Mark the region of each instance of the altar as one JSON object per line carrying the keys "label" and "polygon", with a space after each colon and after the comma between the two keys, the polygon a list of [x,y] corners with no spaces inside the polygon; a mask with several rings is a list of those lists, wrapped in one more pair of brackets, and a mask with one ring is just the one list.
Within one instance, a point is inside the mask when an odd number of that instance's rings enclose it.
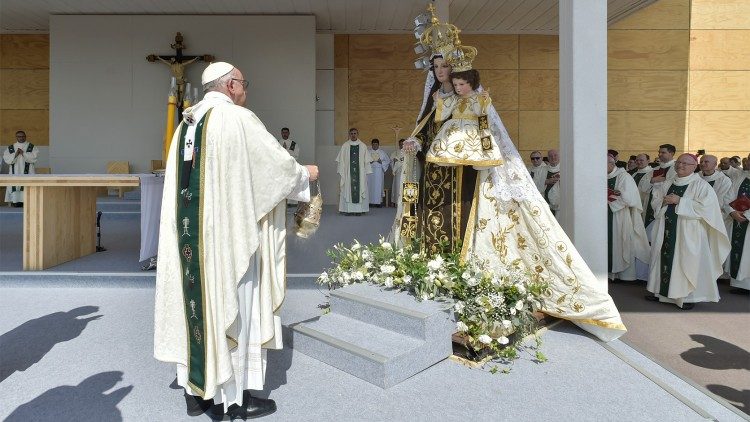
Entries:
{"label": "altar", "polygon": [[0,186],[24,186],[23,231],[23,270],[42,270],[96,252],[96,201],[98,189],[102,187],[137,187],[140,183],[139,175],[121,174],[79,174],[57,175],[39,174],[35,175],[0,175]]}

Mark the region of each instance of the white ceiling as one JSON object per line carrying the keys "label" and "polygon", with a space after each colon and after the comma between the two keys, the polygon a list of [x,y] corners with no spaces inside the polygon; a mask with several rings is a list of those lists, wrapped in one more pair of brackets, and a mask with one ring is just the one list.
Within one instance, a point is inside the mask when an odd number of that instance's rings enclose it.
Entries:
{"label": "white ceiling", "polygon": [[[198,14],[220,15],[227,14],[315,15],[317,31],[322,32],[345,33],[398,33],[411,32],[413,28],[413,18],[424,11],[428,0],[0,0],[0,33],[45,33],[49,31],[49,15],[66,14]],[[441,0],[449,4],[449,20],[466,33],[527,34],[556,34],[558,29],[558,0]],[[608,0],[608,19],[610,24],[657,0]]]}

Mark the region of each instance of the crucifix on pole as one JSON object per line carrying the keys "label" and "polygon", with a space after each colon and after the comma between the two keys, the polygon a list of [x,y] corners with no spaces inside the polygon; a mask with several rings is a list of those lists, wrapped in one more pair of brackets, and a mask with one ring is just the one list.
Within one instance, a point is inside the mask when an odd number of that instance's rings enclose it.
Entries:
{"label": "crucifix on pole", "polygon": [[183,35],[178,31],[175,37],[175,43],[171,44],[171,48],[175,50],[176,54],[171,56],[163,55],[158,55],[152,54],[146,57],[147,61],[152,62],[158,61],[169,66],[172,74],[175,78],[177,86],[177,101],[178,115],[181,115],[183,108],[183,101],[185,93],[185,87],[186,81],[184,75],[184,71],[185,67],[197,61],[210,62],[214,60],[214,55],[202,55],[198,56],[184,55],[182,51],[185,47],[183,43]]}

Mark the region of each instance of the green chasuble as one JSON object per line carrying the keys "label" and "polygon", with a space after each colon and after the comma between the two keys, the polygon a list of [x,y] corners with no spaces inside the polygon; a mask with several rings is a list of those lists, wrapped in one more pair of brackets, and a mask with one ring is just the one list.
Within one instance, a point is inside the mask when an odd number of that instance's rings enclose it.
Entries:
{"label": "green chasuble", "polygon": [[[675,210],[677,205],[669,204],[665,213],[665,223],[663,243],[661,249],[661,279],[659,295],[667,297],[669,289],[671,275],[677,235],[677,228],[678,216]],[[671,194],[675,194],[682,197],[690,184],[679,186],[672,184],[668,190],[665,196]]]}
{"label": "green chasuble", "polygon": [[[732,220],[733,225],[732,230],[730,259],[730,276],[736,279],[738,274],[740,264],[744,248],[745,239],[750,222],[746,221],[742,223]],[[750,178],[745,178],[738,190],[738,198],[742,196],[750,197]]]}
{"label": "green chasuble", "polygon": [[[613,213],[610,207],[607,205],[608,231],[608,272],[612,272],[612,259],[613,237]],[[608,178],[607,185],[608,183],[608,188],[613,190],[615,189],[616,177],[611,177],[613,178]]]}
{"label": "green chasuble", "polygon": [[205,296],[203,280],[204,276],[201,266],[202,246],[202,217],[203,203],[202,192],[204,184],[203,173],[203,157],[202,142],[205,135],[206,123],[211,113],[210,109],[196,126],[193,159],[189,161],[183,161],[184,146],[188,125],[183,124],[179,139],[180,143],[176,151],[177,172],[176,217],[179,240],[182,286],[185,317],[188,330],[188,381],[193,389],[203,394],[205,390],[206,368],[205,316],[204,312]]}
{"label": "green chasuble", "polygon": [[635,173],[633,176],[633,177],[637,187],[644,176],[647,173]]}
{"label": "green chasuble", "polygon": [[349,149],[349,157],[350,175],[351,197],[352,203],[360,203],[360,170],[359,149],[359,145],[352,145]]}

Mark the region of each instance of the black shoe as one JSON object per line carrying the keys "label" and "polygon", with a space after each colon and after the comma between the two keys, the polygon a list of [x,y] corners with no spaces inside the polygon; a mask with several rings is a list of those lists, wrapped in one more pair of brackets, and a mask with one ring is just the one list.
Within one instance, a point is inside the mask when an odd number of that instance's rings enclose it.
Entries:
{"label": "black shoe", "polygon": [[683,310],[690,310],[694,308],[695,304],[693,303],[683,303],[682,307],[680,308]]}
{"label": "black shoe", "polygon": [[277,408],[274,400],[254,397],[246,393],[245,392],[243,406],[231,405],[226,413],[232,420],[237,419],[250,419],[257,418],[269,415],[275,412]]}
{"label": "black shoe", "polygon": [[204,414],[213,404],[213,400],[203,400],[202,398],[184,393],[185,398],[187,407],[187,414],[190,416],[198,416]]}
{"label": "black shoe", "polygon": [[741,288],[731,288],[729,291],[730,293],[738,295],[746,295],[744,296],[750,295],[750,290],[745,289]]}
{"label": "black shoe", "polygon": [[659,301],[659,298],[657,296],[649,294],[645,295],[645,297],[646,301],[651,301],[655,302]]}

